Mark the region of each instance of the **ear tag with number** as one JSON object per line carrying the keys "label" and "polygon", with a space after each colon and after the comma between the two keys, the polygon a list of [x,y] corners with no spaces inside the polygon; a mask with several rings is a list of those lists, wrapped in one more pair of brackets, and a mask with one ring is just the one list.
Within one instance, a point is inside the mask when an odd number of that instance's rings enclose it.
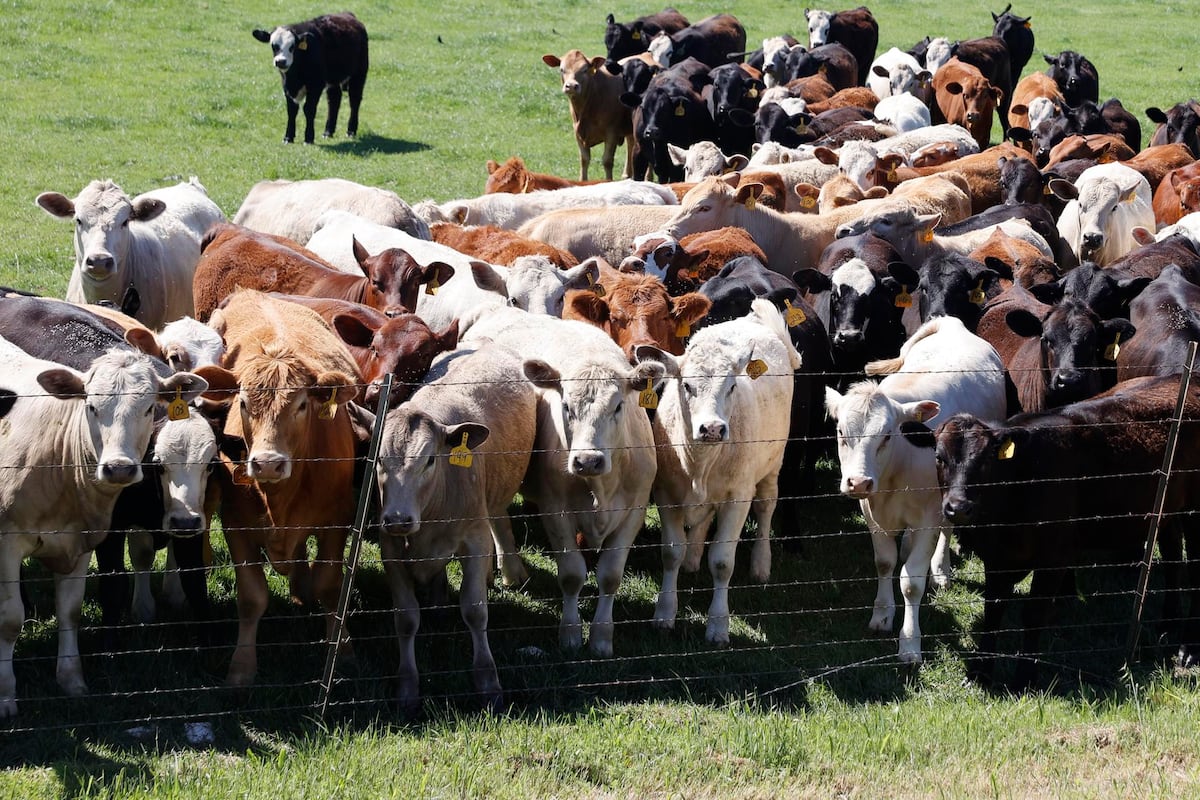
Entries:
{"label": "ear tag with number", "polygon": [[758,98],[759,94],[757,89],[752,87],[747,92],[747,96],[752,99]]}
{"label": "ear tag with number", "polygon": [[652,379],[646,378],[646,386],[643,390],[639,392],[638,401],[639,407],[650,410],[656,409],[658,405],[658,398],[653,388]]}
{"label": "ear tag with number", "polygon": [[920,237],[922,242],[926,244],[929,244],[933,242],[933,229],[929,228],[922,232]]}
{"label": "ear tag with number", "polygon": [[232,473],[232,479],[234,484],[242,486],[250,486],[255,484],[254,478],[249,477],[247,461],[248,454],[244,450],[240,460],[233,464]]}
{"label": "ear tag with number", "polygon": [[682,339],[690,336],[690,323],[685,320],[681,320],[678,324],[675,333],[676,337]]}
{"label": "ear tag with number", "polygon": [[425,293],[427,295],[436,295],[438,290],[440,287],[440,283],[436,275],[426,284]]}
{"label": "ear tag with number", "polygon": [[902,286],[902,291],[895,299],[895,307],[902,308],[910,308],[912,305],[912,298],[908,290],[907,286]]}
{"label": "ear tag with number", "polygon": [[1119,341],[1120,343],[1121,333],[1117,332],[1113,343],[1107,346],[1104,352],[1104,358],[1109,361],[1114,362],[1116,361],[1120,351]]}
{"label": "ear tag with number", "polygon": [[635,41],[641,41],[642,35],[640,31],[634,31],[632,34],[632,39]]}
{"label": "ear tag with number", "polygon": [[976,287],[969,292],[969,301],[973,304],[980,306],[984,305],[986,301],[986,296],[983,287],[983,280],[982,277]]}
{"label": "ear tag with number", "polygon": [[587,274],[589,286],[589,289],[595,293],[599,297],[603,297],[606,295],[606,291],[602,285],[594,279],[590,270]]}
{"label": "ear tag with number", "polygon": [[323,403],[319,412],[319,418],[325,420],[331,420],[335,418],[338,406],[335,393],[327,402]]}
{"label": "ear tag with number", "polygon": [[785,320],[788,327],[795,327],[805,322],[807,318],[803,310],[792,306],[790,300],[785,300],[786,309],[785,314]]}
{"label": "ear tag with number", "polygon": [[189,415],[188,403],[182,397],[180,387],[176,387],[175,397],[168,405],[168,419],[172,421],[180,421],[188,419]]}
{"label": "ear tag with number", "polygon": [[467,444],[468,438],[468,433],[463,431],[461,443],[450,450],[449,461],[451,465],[463,468],[471,468],[473,461],[473,456]]}
{"label": "ear tag with number", "polygon": [[893,183],[898,182],[898,174],[896,168],[891,168],[886,175],[886,180]]}
{"label": "ear tag with number", "polygon": [[306,39],[301,39],[297,45],[297,49],[302,51],[306,51],[308,47],[308,43]]}
{"label": "ear tag with number", "polygon": [[751,194],[752,195],[748,195],[745,201],[745,208],[751,211],[755,209],[756,205],[756,200],[755,196]]}
{"label": "ear tag with number", "polygon": [[998,453],[998,460],[1007,460],[1013,458],[1016,448],[1015,443],[1011,438],[1007,438],[1001,442]]}
{"label": "ear tag with number", "polygon": [[765,361],[761,359],[753,359],[748,364],[746,368],[746,373],[754,380],[756,380],[768,371],[768,367]]}
{"label": "ear tag with number", "polygon": [[678,117],[683,117],[686,113],[684,106],[682,101],[675,106],[674,115]]}
{"label": "ear tag with number", "polygon": [[920,423],[924,423],[924,414],[922,410],[918,408],[913,415],[915,422]]}
{"label": "ear tag with number", "polygon": [[817,201],[814,197],[806,195],[800,199],[800,203],[802,208],[810,209],[816,206]]}

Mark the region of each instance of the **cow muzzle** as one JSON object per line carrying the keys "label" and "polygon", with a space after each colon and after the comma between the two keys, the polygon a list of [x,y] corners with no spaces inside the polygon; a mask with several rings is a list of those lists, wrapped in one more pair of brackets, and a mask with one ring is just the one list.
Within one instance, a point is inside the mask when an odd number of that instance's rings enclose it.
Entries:
{"label": "cow muzzle", "polygon": [[274,61],[274,65],[278,70],[282,72],[286,72],[290,65],[287,59],[283,58],[276,58]]}
{"label": "cow muzzle", "polygon": [[835,348],[845,351],[852,352],[861,349],[865,342],[865,334],[860,330],[837,330],[832,337],[832,342]]}
{"label": "cow muzzle", "polygon": [[873,491],[875,483],[873,478],[865,476],[847,476],[842,480],[841,493],[853,499],[860,500],[867,499]]}
{"label": "cow muzzle", "polygon": [[1081,240],[1081,255],[1092,255],[1099,251],[1103,247],[1105,240],[1103,233],[1090,232],[1082,235]]}
{"label": "cow muzzle", "polygon": [[113,486],[127,486],[138,482],[143,478],[140,464],[128,458],[114,458],[99,464],[97,477],[99,482]]}
{"label": "cow muzzle", "polygon": [[728,426],[723,420],[708,420],[697,425],[695,437],[697,441],[704,443],[720,443],[728,440]]}
{"label": "cow muzzle", "polygon": [[247,465],[247,474],[256,481],[268,483],[283,481],[290,477],[292,466],[291,460],[286,456],[276,452],[266,451],[250,455]]}
{"label": "cow muzzle", "polygon": [[419,518],[414,514],[398,511],[389,511],[382,514],[383,533],[394,536],[406,536],[411,535],[419,531],[421,523]]}
{"label": "cow muzzle", "polygon": [[178,538],[189,538],[201,532],[204,520],[201,515],[193,513],[185,513],[183,514],[171,514],[168,519],[168,529],[171,536]]}
{"label": "cow muzzle", "polygon": [[967,498],[950,493],[945,499],[942,506],[943,515],[946,520],[956,524],[967,523],[973,518],[976,510],[976,504]]}
{"label": "cow muzzle", "polygon": [[87,257],[84,262],[83,269],[83,273],[92,280],[101,281],[105,280],[111,276],[115,269],[115,260],[111,254],[94,254]]}
{"label": "cow muzzle", "polygon": [[581,450],[571,455],[569,468],[572,474],[581,477],[596,477],[607,473],[609,468],[607,456],[600,450]]}

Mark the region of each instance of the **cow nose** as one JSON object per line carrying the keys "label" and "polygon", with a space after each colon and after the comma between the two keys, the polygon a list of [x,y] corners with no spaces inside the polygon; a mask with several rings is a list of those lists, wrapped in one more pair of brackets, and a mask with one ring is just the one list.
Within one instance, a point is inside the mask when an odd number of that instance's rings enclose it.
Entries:
{"label": "cow nose", "polygon": [[138,482],[142,478],[139,464],[129,459],[119,458],[102,463],[99,469],[101,482],[121,486],[128,485]]}
{"label": "cow nose", "polygon": [[946,519],[958,523],[967,522],[973,517],[975,510],[975,503],[965,498],[947,498],[943,504],[943,514]]}
{"label": "cow nose", "polygon": [[698,427],[701,441],[708,442],[723,442],[727,433],[727,426],[724,421],[717,420],[701,423]]}
{"label": "cow nose", "polygon": [[855,349],[861,346],[864,342],[864,334],[860,331],[854,330],[848,331],[844,330],[840,330],[835,332],[832,338],[833,344],[839,348],[849,350]]}
{"label": "cow nose", "polygon": [[384,513],[382,520],[387,533],[393,535],[408,535],[417,532],[420,527],[420,521],[414,515],[404,512],[390,511]]}
{"label": "cow nose", "polygon": [[578,84],[574,83],[567,83],[563,85],[563,92],[567,94],[573,94],[577,93],[579,88]]}
{"label": "cow nose", "polygon": [[269,482],[285,480],[290,474],[290,459],[278,453],[263,453],[252,456],[249,460],[247,471],[250,477],[258,481]]}
{"label": "cow nose", "polygon": [[186,514],[172,514],[169,518],[169,529],[172,534],[178,536],[190,536],[200,532],[203,524],[203,519],[199,514],[191,513]]}
{"label": "cow nose", "polygon": [[634,256],[629,256],[622,261],[619,268],[620,272],[633,273],[638,273],[645,272],[646,263],[645,260]]}
{"label": "cow nose", "polygon": [[978,112],[967,112],[966,118],[968,122],[974,122],[978,120],[979,116]]}
{"label": "cow nose", "polygon": [[866,499],[871,493],[874,486],[874,478],[863,476],[847,476],[844,481],[841,491],[844,494],[854,499]]}
{"label": "cow nose", "polygon": [[1083,245],[1092,249],[1098,249],[1104,244],[1104,237],[1102,233],[1091,232],[1083,234],[1082,239]]}
{"label": "cow nose", "polygon": [[390,318],[394,318],[408,312],[404,306],[394,305],[390,305],[384,311],[385,315]]}
{"label": "cow nose", "polygon": [[602,474],[605,464],[605,458],[603,453],[599,451],[582,451],[572,456],[572,472],[581,476],[594,476]]}
{"label": "cow nose", "polygon": [[110,255],[94,255],[86,257],[85,264],[88,272],[107,275],[113,271],[115,263],[114,258]]}
{"label": "cow nose", "polygon": [[1053,381],[1054,388],[1060,390],[1076,385],[1081,380],[1082,374],[1080,370],[1061,370],[1055,374]]}
{"label": "cow nose", "polygon": [[285,58],[277,58],[274,60],[274,64],[278,69],[283,70],[287,68],[287,62]]}

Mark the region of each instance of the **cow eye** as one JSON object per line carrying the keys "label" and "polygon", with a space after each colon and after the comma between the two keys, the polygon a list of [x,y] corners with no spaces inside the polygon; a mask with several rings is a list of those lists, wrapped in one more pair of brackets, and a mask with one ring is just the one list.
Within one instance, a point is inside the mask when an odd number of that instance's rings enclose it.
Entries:
{"label": "cow eye", "polygon": [[98,412],[95,406],[89,403],[87,407],[88,412],[93,416],[97,416]]}
{"label": "cow eye", "polygon": [[82,220],[77,218],[75,222],[78,228],[83,226],[83,222]]}
{"label": "cow eye", "polygon": [[149,405],[146,409],[144,416],[148,416],[152,413],[154,409],[154,405]]}
{"label": "cow eye", "polygon": [[623,401],[619,401],[616,406],[614,410],[614,415],[620,413],[623,409]]}
{"label": "cow eye", "polygon": [[306,410],[307,406],[307,399],[303,399],[298,406],[298,412],[302,412]]}
{"label": "cow eye", "polygon": [[684,382],[684,388],[685,394],[690,398],[695,397],[696,393],[694,385],[688,382]]}
{"label": "cow eye", "polygon": [[882,451],[889,443],[890,435],[883,435],[877,447],[877,451]]}

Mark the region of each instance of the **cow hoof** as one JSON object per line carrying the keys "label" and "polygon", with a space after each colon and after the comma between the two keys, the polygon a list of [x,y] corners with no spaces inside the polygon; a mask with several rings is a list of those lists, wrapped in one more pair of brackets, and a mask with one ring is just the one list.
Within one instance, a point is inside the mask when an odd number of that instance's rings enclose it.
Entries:
{"label": "cow hoof", "polygon": [[329,131],[324,131],[322,135],[322,138],[329,139],[329,138],[333,138],[334,134],[333,132]]}
{"label": "cow hoof", "polygon": [[899,661],[903,664],[912,665],[918,665],[922,663],[922,655],[920,651],[910,651],[909,652],[901,651],[898,654]]}
{"label": "cow hoof", "polygon": [[885,616],[873,616],[869,623],[868,628],[872,633],[886,634],[890,634],[893,626],[893,617],[889,614]]}
{"label": "cow hoof", "polygon": [[651,626],[656,630],[666,633],[674,632],[675,627],[675,618],[660,618],[656,617],[651,622]]}
{"label": "cow hoof", "polygon": [[15,717],[17,713],[17,702],[15,698],[10,698],[8,699],[0,700],[0,719]]}
{"label": "cow hoof", "polygon": [[589,651],[592,656],[596,658],[612,658],[614,651],[611,641],[601,641],[593,640],[589,642]]}
{"label": "cow hoof", "polygon": [[286,137],[282,140],[284,144],[290,144],[294,142],[294,138]]}
{"label": "cow hoof", "polygon": [[729,646],[730,642],[730,637],[728,627],[727,618],[722,620],[723,624],[709,622],[706,629],[706,641],[717,648],[725,648]]}
{"label": "cow hoof", "polygon": [[484,711],[494,714],[502,712],[504,709],[503,693],[499,691],[484,693],[482,696],[482,703]]}

